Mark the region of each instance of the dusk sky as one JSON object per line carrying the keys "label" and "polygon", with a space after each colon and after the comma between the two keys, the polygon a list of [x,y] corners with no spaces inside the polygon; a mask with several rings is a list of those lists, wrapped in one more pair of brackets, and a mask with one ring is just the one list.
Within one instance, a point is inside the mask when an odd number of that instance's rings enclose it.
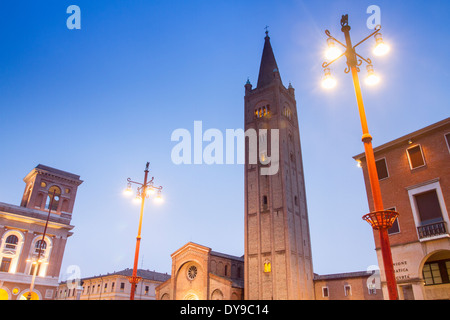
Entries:
{"label": "dusk sky", "polygon": [[[193,132],[194,121],[202,121],[204,130],[214,128],[222,130],[244,128],[244,86],[248,78],[256,88],[266,24],[284,85],[292,84],[296,91],[313,256],[314,272],[320,274],[362,271],[377,263],[371,226],[360,218],[369,211],[362,172],[351,157],[363,152],[362,133],[351,76],[344,73],[345,59],[333,64],[331,71],[339,83],[334,90],[326,91],[321,87],[327,28],[337,38],[344,41],[340,26],[341,14],[348,14],[353,43],[357,43],[372,32],[365,25],[370,16],[366,11],[371,4],[380,6],[383,39],[392,46],[389,55],[376,58],[371,51],[375,42],[372,38],[359,47],[359,54],[372,59],[374,68],[383,80],[375,87],[362,86],[369,128],[377,146],[449,117],[450,69],[445,63],[450,55],[448,24],[449,1],[308,1],[304,0],[188,1],[102,1],[2,1],[0,13],[0,202],[19,205],[26,184],[22,180],[38,163],[80,175],[84,183],[79,187],[71,224],[75,226],[66,247],[61,273],[64,280],[67,266],[77,265],[85,277],[132,268],[140,208],[122,194],[128,179],[143,181],[145,163],[150,161],[150,175],[155,177],[155,184],[163,186],[164,203],[159,206],[147,200],[143,221],[139,268],[171,273],[171,254],[189,241],[209,247],[215,251],[237,256],[244,255],[244,165],[174,165],[170,154],[176,143],[171,141],[172,132],[181,127]],[[66,25],[68,6],[75,4],[81,8],[81,30],[69,30]],[[362,84],[366,73],[364,66],[360,74]]]}

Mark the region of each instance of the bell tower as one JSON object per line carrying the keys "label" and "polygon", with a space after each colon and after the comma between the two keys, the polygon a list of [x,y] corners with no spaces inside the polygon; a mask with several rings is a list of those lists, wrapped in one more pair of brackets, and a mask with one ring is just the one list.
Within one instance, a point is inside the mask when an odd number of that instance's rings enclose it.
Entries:
{"label": "bell tower", "polygon": [[[255,130],[259,138],[258,160],[256,164],[249,163],[249,141],[246,142],[245,184],[245,300],[267,300],[314,299],[312,257],[301,148],[297,111],[294,88],[290,84],[287,89],[283,84],[267,30],[257,85],[254,90],[249,80],[245,86],[245,130]],[[268,157],[274,159],[274,155],[261,150],[261,132],[266,132],[266,141],[270,141],[267,150],[272,150],[274,129],[278,133],[279,144],[277,169],[270,174],[262,175],[262,169],[268,165],[264,160]]]}
{"label": "bell tower", "polygon": [[39,164],[23,179],[26,184],[21,203],[22,207],[48,212],[51,204],[52,213],[60,215],[70,220],[74,205],[78,186],[83,182],[78,175],[70,173]]}

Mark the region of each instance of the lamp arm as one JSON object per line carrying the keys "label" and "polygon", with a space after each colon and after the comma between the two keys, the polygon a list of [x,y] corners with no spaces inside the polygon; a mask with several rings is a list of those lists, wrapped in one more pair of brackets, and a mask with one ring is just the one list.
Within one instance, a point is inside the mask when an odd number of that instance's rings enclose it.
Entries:
{"label": "lamp arm", "polygon": [[375,31],[371,34],[358,43],[354,46],[353,45],[353,49],[354,49],[358,46],[364,42],[368,39],[375,35],[375,34],[379,33],[381,29],[381,25],[377,25],[375,28]]}
{"label": "lamp arm", "polygon": [[371,65],[372,63],[371,59],[367,58],[368,59],[363,58],[362,56],[357,53],[355,53],[356,55],[368,64]]}
{"label": "lamp arm", "polygon": [[340,56],[328,63],[329,62],[324,62],[322,65],[323,68],[326,68],[336,61],[338,60],[346,54],[345,52],[340,55]]}
{"label": "lamp arm", "polygon": [[129,178],[127,178],[127,181],[130,183],[137,184],[143,186],[143,184],[138,182],[133,181]]}
{"label": "lamp arm", "polygon": [[330,31],[329,30],[325,30],[325,32],[327,36],[335,41],[341,45],[345,48],[347,49],[347,46],[332,36],[331,35]]}

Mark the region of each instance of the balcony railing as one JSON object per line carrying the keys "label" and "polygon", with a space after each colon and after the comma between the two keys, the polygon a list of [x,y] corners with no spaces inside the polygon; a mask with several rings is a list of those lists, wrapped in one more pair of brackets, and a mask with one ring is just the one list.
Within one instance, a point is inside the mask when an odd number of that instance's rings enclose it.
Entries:
{"label": "balcony railing", "polygon": [[420,239],[425,239],[442,235],[447,235],[448,233],[446,225],[447,224],[443,221],[435,223],[434,223],[418,227],[417,227]]}

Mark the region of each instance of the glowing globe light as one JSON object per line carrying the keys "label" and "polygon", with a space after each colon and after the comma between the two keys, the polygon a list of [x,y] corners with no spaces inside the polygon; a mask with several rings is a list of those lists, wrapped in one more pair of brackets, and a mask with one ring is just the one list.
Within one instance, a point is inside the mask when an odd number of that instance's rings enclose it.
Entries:
{"label": "glowing globe light", "polygon": [[385,44],[380,33],[379,33],[374,36],[376,41],[376,44],[374,49],[373,52],[375,55],[380,56],[386,55],[390,50],[390,49],[389,45]]}
{"label": "glowing globe light", "polygon": [[330,37],[327,41],[328,43],[328,48],[325,55],[328,60],[334,60],[339,57],[342,53],[342,51],[337,47],[336,46],[334,42]]}
{"label": "glowing globe light", "polygon": [[322,82],[322,87],[326,89],[331,89],[335,87],[337,83],[337,81],[331,75],[330,69],[328,68],[326,68],[325,71],[325,77]]}
{"label": "glowing globe light", "polygon": [[135,198],[133,200],[134,203],[137,204],[141,203],[142,199],[140,194],[137,194]]}
{"label": "glowing globe light", "polygon": [[372,86],[377,84],[380,82],[380,78],[376,75],[373,69],[373,67],[372,65],[368,65],[367,68],[368,74],[365,80],[366,84]]}
{"label": "glowing globe light", "polygon": [[155,202],[158,203],[162,203],[163,201],[163,199],[160,192],[158,192],[158,194],[155,198]]}

